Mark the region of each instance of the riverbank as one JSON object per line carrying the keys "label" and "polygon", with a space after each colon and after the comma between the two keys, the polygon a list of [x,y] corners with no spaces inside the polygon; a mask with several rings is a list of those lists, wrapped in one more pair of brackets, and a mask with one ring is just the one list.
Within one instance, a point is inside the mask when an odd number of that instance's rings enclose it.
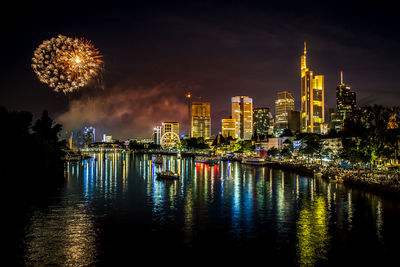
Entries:
{"label": "riverbank", "polygon": [[271,167],[295,172],[304,175],[310,176],[314,177],[315,173],[320,173],[322,178],[331,182],[341,182],[344,184],[367,190],[371,192],[391,196],[400,197],[400,174],[395,172],[379,173],[377,174],[362,170],[346,170],[339,167],[319,167],[321,166],[311,164],[307,165],[302,163],[269,161],[267,165]]}

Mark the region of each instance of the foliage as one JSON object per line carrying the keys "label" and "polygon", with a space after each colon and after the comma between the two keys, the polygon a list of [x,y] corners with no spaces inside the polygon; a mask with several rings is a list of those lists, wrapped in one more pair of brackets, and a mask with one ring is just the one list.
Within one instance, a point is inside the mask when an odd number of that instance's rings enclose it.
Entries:
{"label": "foliage", "polygon": [[204,138],[200,137],[199,138],[195,138],[191,137],[193,138],[187,138],[181,139],[181,148],[189,150],[192,149],[209,149],[209,147],[207,143],[205,142]]}
{"label": "foliage", "polygon": [[278,148],[274,147],[270,148],[267,152],[268,155],[272,157],[276,156],[279,152],[280,152]]}
{"label": "foliage", "polygon": [[255,146],[253,142],[250,140],[238,140],[234,146],[232,150],[235,152],[243,153],[252,152],[255,150]]}
{"label": "foliage", "polygon": [[316,134],[306,134],[301,140],[301,144],[299,149],[299,153],[306,156],[307,158],[320,157],[321,157],[322,153],[322,147],[323,149],[321,138]]}
{"label": "foliage", "polygon": [[345,120],[344,127],[344,135],[342,138],[343,150],[340,157],[353,163],[371,163],[371,168],[374,160],[386,160],[395,156],[395,153],[398,149],[398,137],[400,133],[398,126],[398,121],[399,107],[389,108],[378,105],[367,106],[358,110],[351,116]]}
{"label": "foliage", "polygon": [[285,148],[284,146],[280,152],[280,155],[284,158],[292,158],[292,152],[289,146],[285,146]]}
{"label": "foliage", "polygon": [[12,194],[14,189],[20,194],[24,195],[41,195],[41,192],[51,191],[54,185],[58,185],[64,181],[64,164],[62,157],[64,154],[63,149],[66,145],[65,141],[59,141],[59,134],[62,128],[60,124],[56,124],[49,116],[46,110],[32,127],[32,121],[33,115],[28,112],[10,112],[0,106],[0,123],[4,126],[2,131],[0,131],[0,137],[3,141],[3,149],[4,153],[0,153],[0,175],[6,183],[10,183],[5,187],[11,189],[7,192]]}

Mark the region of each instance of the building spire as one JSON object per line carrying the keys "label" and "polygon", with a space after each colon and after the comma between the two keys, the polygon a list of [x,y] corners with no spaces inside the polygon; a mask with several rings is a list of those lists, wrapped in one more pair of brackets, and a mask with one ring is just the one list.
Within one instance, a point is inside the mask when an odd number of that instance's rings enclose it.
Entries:
{"label": "building spire", "polygon": [[306,41],[304,41],[304,54],[305,56],[307,51],[306,50]]}
{"label": "building spire", "polygon": [[342,69],[340,73],[341,75],[341,84],[345,84],[343,82],[343,71]]}

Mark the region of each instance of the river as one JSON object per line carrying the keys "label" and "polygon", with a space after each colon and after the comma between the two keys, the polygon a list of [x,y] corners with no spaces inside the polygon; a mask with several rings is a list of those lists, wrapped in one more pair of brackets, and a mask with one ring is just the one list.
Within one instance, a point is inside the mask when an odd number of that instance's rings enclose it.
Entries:
{"label": "river", "polygon": [[[189,265],[195,263],[226,263],[230,261],[257,262],[264,261],[263,265],[277,261],[282,265],[340,265],[383,263],[395,258],[400,248],[400,201],[384,197],[346,186],[266,167],[245,166],[237,162],[222,162],[218,165],[210,166],[195,162],[189,158],[178,159],[174,156],[164,156],[162,166],[155,165],[149,155],[134,155],[126,153],[96,153],[91,159],[67,164],[65,170],[66,182],[61,192],[44,207],[32,206],[25,215],[21,228],[20,244],[17,256],[20,265],[33,266],[55,265],[60,266],[93,266],[122,264],[137,265],[141,262],[180,265]],[[178,181],[164,181],[156,179],[156,172],[162,169],[174,170],[182,174]]]}

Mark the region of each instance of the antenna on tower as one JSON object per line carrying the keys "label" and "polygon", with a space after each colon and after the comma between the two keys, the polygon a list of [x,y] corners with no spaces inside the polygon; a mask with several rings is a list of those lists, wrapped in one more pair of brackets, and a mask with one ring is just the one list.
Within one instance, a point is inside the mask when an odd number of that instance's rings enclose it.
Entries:
{"label": "antenna on tower", "polygon": [[343,84],[343,70],[340,71],[341,77],[341,84]]}
{"label": "antenna on tower", "polygon": [[304,41],[304,55],[306,55],[306,41]]}

